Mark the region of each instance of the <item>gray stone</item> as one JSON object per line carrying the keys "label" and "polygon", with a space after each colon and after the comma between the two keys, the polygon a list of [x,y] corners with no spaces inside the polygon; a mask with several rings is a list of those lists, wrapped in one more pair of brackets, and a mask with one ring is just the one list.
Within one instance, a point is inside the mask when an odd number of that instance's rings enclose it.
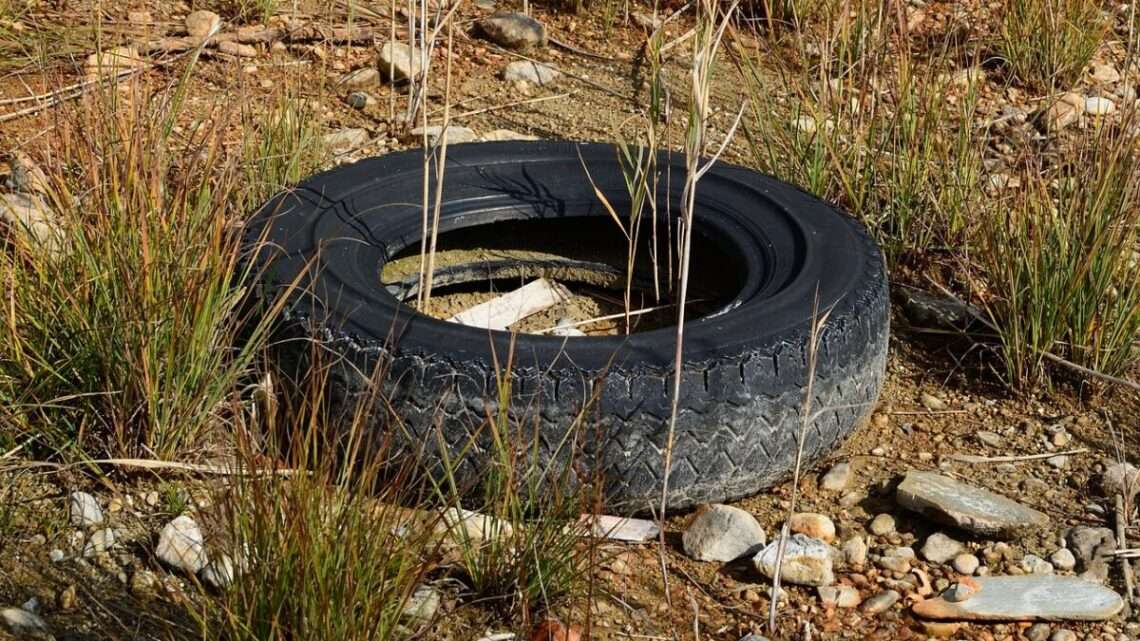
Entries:
{"label": "gray stone", "polygon": [[871,522],[868,529],[873,534],[877,536],[884,536],[892,533],[896,531],[896,519],[890,514],[883,513],[876,516]]}
{"label": "gray stone", "polygon": [[897,489],[896,500],[904,507],[940,522],[984,536],[1012,537],[1025,530],[1047,524],[1049,519],[1045,514],[990,491],[976,487],[930,472],[910,471]]}
{"label": "gray stone", "polygon": [[524,60],[510,62],[503,70],[503,80],[510,82],[526,82],[541,86],[553,84],[563,75],[555,67],[540,63]]}
{"label": "gray stone", "polygon": [[1066,537],[1069,549],[1074,555],[1076,562],[1075,569],[1084,578],[1091,581],[1102,582],[1108,578],[1109,568],[1108,559],[1117,546],[1114,532],[1110,528],[1078,526],[1071,529]]}
{"label": "gray stone", "polygon": [[[450,126],[446,128],[447,134],[447,144],[454,144],[470,142],[477,140],[477,135],[471,128],[456,126]],[[418,138],[422,137],[426,134],[428,145],[434,145],[440,139],[445,129],[439,125],[430,125],[426,127],[418,127],[412,130],[412,135]]]}
{"label": "gray stone", "polygon": [[817,588],[820,599],[825,606],[843,608],[852,608],[857,607],[861,604],[862,600],[858,590],[851,586],[840,585],[836,586],[820,586]]}
{"label": "gray stone", "polygon": [[729,562],[746,555],[752,555],[766,543],[766,534],[755,518],[747,511],[731,506],[715,504],[700,512],[685,530],[682,536],[683,549],[688,556],[700,561]]}
{"label": "gray stone", "polygon": [[868,549],[866,542],[862,536],[855,536],[845,542],[842,546],[842,552],[846,563],[855,566],[859,566],[866,562]]}
{"label": "gray stone", "polygon": [[1106,497],[1111,498],[1118,494],[1128,499],[1134,499],[1140,491],[1140,473],[1131,463],[1108,463],[1101,478],[1101,488]]}
{"label": "gray stone", "polygon": [[953,603],[943,596],[916,603],[912,611],[922,618],[991,621],[1010,620],[1039,621],[1102,621],[1114,616],[1123,608],[1124,602],[1117,593],[1105,587],[1070,576],[1042,575],[981,577],[972,580],[980,587],[969,599]]}
{"label": "gray stone", "polygon": [[42,640],[53,638],[49,631],[45,622],[37,615],[21,608],[10,607],[0,610],[0,618],[11,633],[17,638]]}
{"label": "gray stone", "polygon": [[42,246],[49,251],[56,251],[59,247],[63,234],[58,219],[42,196],[16,193],[0,194],[0,219],[34,243]]}
{"label": "gray stone", "polygon": [[441,594],[434,588],[427,585],[420,585],[409,598],[402,612],[404,617],[424,621],[434,619],[442,603]]}
{"label": "gray stone", "polygon": [[1113,113],[1116,109],[1115,103],[1110,99],[1102,97],[1088,97],[1085,101],[1085,113],[1092,115],[1107,115]]}
{"label": "gray stone", "polygon": [[479,31],[490,40],[504,47],[512,49],[525,49],[546,44],[546,31],[544,25],[535,19],[520,13],[500,11],[478,21]]}
{"label": "gray stone", "polygon": [[[832,548],[822,541],[808,537],[802,534],[794,534],[787,539],[780,570],[781,581],[793,584],[817,586],[834,584]],[[754,567],[768,578],[773,578],[775,574],[777,557],[780,541],[774,540],[753,558]]]}
{"label": "gray stone", "polygon": [[350,89],[365,89],[374,87],[379,85],[381,78],[380,71],[372,67],[364,67],[351,72],[342,77],[339,82],[343,86]]}
{"label": "gray stone", "polygon": [[930,562],[940,564],[948,562],[958,555],[962,549],[961,543],[944,534],[939,532],[933,534],[928,537],[921,550],[923,558]]}
{"label": "gray stone", "polygon": [[1046,623],[1037,623],[1033,625],[1026,631],[1025,635],[1028,641],[1046,641],[1051,631],[1051,626]]}
{"label": "gray stone", "polygon": [[1037,556],[1032,554],[1026,554],[1021,561],[1020,566],[1026,573],[1033,574],[1052,574],[1054,569],[1052,564]]}
{"label": "gray stone", "polygon": [[381,75],[392,82],[405,81],[414,76],[419,76],[422,71],[424,55],[418,49],[399,42],[388,42],[381,47],[378,56],[378,68]]}
{"label": "gray stone", "polygon": [[156,556],[169,566],[183,570],[190,574],[198,574],[208,563],[203,534],[195,521],[188,516],[182,515],[167,523],[161,531],[156,549]]}
{"label": "gray stone", "polygon": [[67,557],[62,549],[54,548],[49,553],[49,558],[53,563],[57,563],[62,561]]}
{"label": "gray stone", "polygon": [[1047,458],[1047,464],[1056,469],[1063,470],[1068,468],[1069,462],[1069,457],[1066,455],[1058,455]]}
{"label": "gray stone", "polygon": [[1069,550],[1065,548],[1060,548],[1053,553],[1050,557],[1050,561],[1055,568],[1062,571],[1070,571],[1074,569],[1076,565],[1076,559],[1073,553]]}
{"label": "gray stone", "polygon": [[79,527],[84,527],[98,525],[103,522],[104,516],[101,508],[94,496],[85,492],[71,492],[69,499],[69,508],[70,524]]}
{"label": "gray stone", "polygon": [[956,300],[912,288],[902,288],[903,310],[913,324],[921,327],[953,329],[962,330],[981,318],[986,318],[980,309]]}
{"label": "gray stone", "polygon": [[900,599],[900,594],[894,590],[886,590],[868,599],[862,603],[862,612],[873,615],[885,611],[894,605]]}
{"label": "gray stone", "polygon": [[1002,442],[1001,436],[993,432],[987,431],[978,431],[975,435],[978,440],[984,445],[992,447],[999,447]]}
{"label": "gray stone", "polygon": [[976,572],[980,565],[979,559],[973,554],[964,553],[955,556],[952,562],[953,569],[960,574],[968,576],[972,575]]}
{"label": "gray stone", "polygon": [[910,571],[912,562],[912,558],[894,553],[895,548],[883,555],[874,557],[875,564],[886,570],[900,574],[904,574]]}
{"label": "gray stone", "polygon": [[819,486],[821,490],[832,492],[837,492],[845,490],[850,483],[852,475],[852,470],[851,465],[847,462],[841,462],[831,467],[825,475],[821,478]]}
{"label": "gray stone", "polygon": [[359,110],[365,109],[367,107],[375,105],[377,101],[368,93],[360,91],[356,91],[349,94],[346,98],[346,102],[352,107]]}
{"label": "gray stone", "polygon": [[325,146],[334,153],[346,153],[367,144],[371,137],[366,129],[360,128],[343,128],[325,135],[322,140]]}
{"label": "gray stone", "polygon": [[1066,629],[1058,629],[1049,637],[1049,641],[1077,641],[1077,637],[1075,633]]}
{"label": "gray stone", "polygon": [[203,582],[219,590],[225,590],[233,583],[235,576],[234,562],[228,554],[222,554],[221,556],[210,561],[201,571],[200,576]]}
{"label": "gray stone", "polygon": [[85,545],[82,553],[84,557],[91,557],[102,552],[108,551],[115,544],[115,536],[113,531],[109,528],[104,528],[92,532]]}

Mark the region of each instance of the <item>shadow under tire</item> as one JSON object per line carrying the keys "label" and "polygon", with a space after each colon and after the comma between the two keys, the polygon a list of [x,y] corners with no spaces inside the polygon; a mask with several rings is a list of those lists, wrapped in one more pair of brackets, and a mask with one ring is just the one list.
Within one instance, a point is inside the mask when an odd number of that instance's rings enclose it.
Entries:
{"label": "shadow under tire", "polygon": [[[268,201],[246,226],[246,246],[261,297],[270,298],[293,285],[284,318],[293,333],[316,338],[338,359],[328,383],[333,414],[346,420],[365,402],[367,428],[430,467],[451,459],[461,479],[476,482],[495,456],[486,418],[509,408],[519,438],[534,448],[529,464],[553,470],[564,468],[577,480],[601,479],[609,509],[627,513],[646,512],[660,501],[671,401],[676,328],[667,327],[624,336],[563,337],[480,330],[420,315],[380,285],[380,270],[399,251],[420,244],[423,154],[416,150],[359,161],[317,175]],[[686,322],[681,388],[667,501],[671,510],[750,495],[790,476],[795,462],[810,375],[812,395],[803,446],[805,468],[835,448],[872,411],[884,379],[889,331],[888,286],[882,254],[861,225],[831,205],[775,178],[720,162],[698,184],[695,232],[719,251],[724,261],[695,267],[732,274],[740,283],[737,292],[710,314]],[[629,203],[617,153],[612,145],[542,141],[462,144],[449,146],[439,233],[503,221],[608,216],[583,169],[583,163],[618,213]],[[682,156],[661,154],[658,167],[672,175],[659,189],[658,202],[678,203],[685,172]],[[827,315],[813,374],[807,367],[813,308],[818,295],[818,309]],[[510,408],[497,407],[497,372],[511,354]],[[281,341],[274,349],[303,367],[305,341]],[[384,369],[378,400],[370,380],[378,367]]]}

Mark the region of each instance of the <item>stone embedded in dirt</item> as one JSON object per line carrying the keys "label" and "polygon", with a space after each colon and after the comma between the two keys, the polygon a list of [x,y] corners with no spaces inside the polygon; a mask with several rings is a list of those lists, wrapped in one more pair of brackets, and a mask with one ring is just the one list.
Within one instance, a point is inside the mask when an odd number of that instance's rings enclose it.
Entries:
{"label": "stone embedded in dirt", "polygon": [[201,40],[206,37],[211,33],[220,28],[221,22],[221,18],[217,13],[206,10],[199,10],[191,13],[185,18],[185,27],[188,35],[193,38]]}
{"label": "stone embedded in dirt", "polygon": [[346,98],[346,102],[355,109],[361,110],[374,105],[377,103],[376,99],[366,92],[356,91],[349,94]]}
{"label": "stone embedded in dirt", "polygon": [[540,86],[553,85],[562,75],[560,71],[552,66],[526,60],[520,60],[509,63],[504,69],[502,74],[503,80],[510,82],[526,82]]}
{"label": "stone embedded in dirt", "polygon": [[234,562],[228,554],[223,554],[219,557],[211,560],[201,571],[200,576],[203,582],[219,590],[225,590],[233,583],[235,576]]}
{"label": "stone embedded in dirt", "polygon": [[938,521],[983,536],[1011,537],[1027,529],[1043,526],[1049,522],[1045,514],[990,491],[963,483],[931,472],[910,471],[897,489],[896,500],[901,506]]}
{"label": "stone embedded in dirt", "polygon": [[857,607],[862,603],[862,599],[857,589],[851,586],[841,585],[836,586],[819,586],[817,589],[821,601],[825,606],[841,608],[853,608]]}
{"label": "stone embedded in dirt", "polygon": [[[833,555],[831,547],[822,541],[808,537],[802,534],[794,534],[787,539],[780,570],[781,580],[792,584],[817,586],[834,584]],[[776,571],[776,564],[780,540],[774,540],[753,558],[754,566],[766,577],[773,578]]]}
{"label": "stone embedded in dirt", "polygon": [[[884,554],[874,556],[873,559],[876,565],[883,569],[900,574],[904,574],[910,571],[912,563],[915,559],[913,552],[910,548],[891,547]],[[903,550],[910,550],[909,554]]]}
{"label": "stone embedded in dirt", "polygon": [[975,433],[975,437],[984,445],[991,447],[999,447],[1002,442],[1001,436],[993,432],[983,430]]}
{"label": "stone embedded in dirt", "polygon": [[[446,128],[448,144],[455,144],[475,141],[478,137],[476,133],[470,128],[457,126],[450,126]],[[423,138],[426,132],[427,145],[434,145],[440,139],[445,129],[439,125],[430,125],[426,127],[418,127],[412,130],[411,134],[418,138]]]}
{"label": "stone embedded in dirt", "polygon": [[1076,562],[1076,570],[1082,578],[1094,582],[1102,583],[1107,580],[1109,573],[1109,559],[1117,547],[1115,535],[1111,528],[1078,526],[1069,531],[1066,538],[1068,548],[1074,555]]}
{"label": "stone embedded in dirt", "polygon": [[62,561],[67,557],[62,549],[54,548],[49,552],[49,560],[54,563],[57,563]]}
{"label": "stone embedded in dirt", "polygon": [[903,288],[901,293],[903,310],[913,325],[926,328],[964,329],[984,317],[984,313],[979,309],[958,300],[912,288]]}
{"label": "stone embedded in dirt", "polygon": [[442,600],[440,593],[433,587],[426,585],[419,585],[409,598],[402,611],[404,617],[425,621],[433,619],[439,610]]}
{"label": "stone embedded in dirt", "polygon": [[42,247],[51,253],[58,250],[63,238],[63,231],[56,216],[52,212],[45,199],[41,196],[16,193],[4,194],[0,193],[0,219],[8,224],[14,231],[18,231],[29,241]]}
{"label": "stone embedded in dirt", "polygon": [[35,614],[22,608],[9,607],[0,610],[0,618],[11,633],[17,638],[41,640],[54,638],[50,633],[44,620]]}
{"label": "stone embedded in dirt", "polygon": [[1070,458],[1066,455],[1057,455],[1047,458],[1047,464],[1056,469],[1063,470],[1068,468]]}
{"label": "stone embedded in dirt", "polygon": [[109,527],[93,531],[85,545],[82,553],[84,557],[92,557],[108,550],[115,544],[115,536],[113,531]]}
{"label": "stone embedded in dirt", "polygon": [[850,483],[852,475],[852,469],[850,463],[846,462],[841,462],[831,467],[828,471],[821,479],[819,485],[821,490],[832,492],[837,492],[845,490]]}
{"label": "stone embedded in dirt", "polygon": [[1101,621],[1116,615],[1123,608],[1124,602],[1117,593],[1105,587],[1070,576],[1043,575],[983,577],[975,579],[980,588],[966,600],[952,603],[945,595],[914,604],[913,612],[920,617],[936,619],[992,621]]}
{"label": "stone embedded in dirt", "polygon": [[868,528],[871,533],[877,536],[885,536],[896,531],[896,520],[894,516],[886,513],[882,513],[877,515],[871,522]]}
{"label": "stone embedded in dirt", "polygon": [[814,513],[798,513],[791,516],[788,523],[790,531],[794,533],[800,533],[827,543],[834,542],[836,535],[836,529],[832,520],[825,515]]}
{"label": "stone embedded in dirt", "polygon": [[509,129],[497,129],[486,133],[481,136],[481,140],[488,142],[499,141],[528,140],[540,140],[540,137],[529,134],[520,133]]}
{"label": "stone embedded in dirt", "polygon": [[928,537],[921,550],[923,558],[930,562],[940,564],[945,563],[955,558],[961,551],[963,547],[961,543],[942,533],[938,532],[933,534]]}
{"label": "stone embedded in dirt", "polygon": [[1021,561],[1020,566],[1022,570],[1029,574],[1052,574],[1054,569],[1051,563],[1033,554],[1026,554]]}
{"label": "stone embedded in dirt", "polygon": [[975,555],[966,553],[956,555],[952,561],[953,569],[960,574],[969,576],[974,574],[980,566],[980,561]]}
{"label": "stone embedded in dirt", "polygon": [[349,89],[365,89],[374,87],[380,84],[381,78],[379,70],[372,67],[364,67],[351,72],[341,77],[338,84]]}
{"label": "stone embedded in dirt", "polygon": [[530,636],[530,641],[580,641],[582,637],[582,631],[575,625],[567,626],[557,619],[551,618],[546,618],[537,625],[533,630]]}
{"label": "stone embedded in dirt", "polygon": [[1104,84],[1113,84],[1121,81],[1121,76],[1118,70],[1113,66],[1109,64],[1093,64],[1090,70],[1091,79],[1096,82]]}
{"label": "stone embedded in dirt", "polygon": [[1077,641],[1077,637],[1075,633],[1066,629],[1059,629],[1049,636],[1049,641]]}
{"label": "stone embedded in dirt", "polygon": [[420,75],[423,67],[424,56],[418,49],[399,42],[388,42],[381,47],[378,56],[378,62],[377,66],[381,75],[393,83],[407,80],[412,77]]}
{"label": "stone embedded in dirt", "polygon": [[870,598],[863,602],[861,608],[864,613],[872,615],[878,614],[885,611],[897,603],[901,595],[896,590],[886,590]]}
{"label": "stone embedded in dirt", "polygon": [[45,194],[49,192],[50,183],[42,170],[26,153],[16,150],[9,153],[9,161],[10,171],[6,178],[5,184],[10,191],[16,192]]}
{"label": "stone embedded in dirt", "polygon": [[181,515],[166,524],[160,533],[155,553],[158,558],[169,566],[183,570],[190,574],[196,574],[206,566],[208,561],[203,534],[197,523],[189,516]]}
{"label": "stone embedded in dirt", "polygon": [[1060,548],[1051,555],[1049,561],[1057,570],[1066,571],[1070,571],[1074,569],[1076,565],[1076,559],[1072,552],[1066,548]]}
{"label": "stone embedded in dirt", "polygon": [[980,585],[975,581],[968,577],[964,577],[946,588],[941,597],[952,603],[959,603],[967,600],[973,596],[980,589]]}
{"label": "stone embedded in dirt", "polygon": [[1047,131],[1056,132],[1078,122],[1085,109],[1085,101],[1083,95],[1072,93],[1068,93],[1061,96],[1045,110],[1042,116],[1042,123]]}
{"label": "stone embedded in dirt", "polygon": [[1107,115],[1113,113],[1116,109],[1116,105],[1111,99],[1093,96],[1086,98],[1084,107],[1085,113],[1092,115]]}
{"label": "stone embedded in dirt", "polygon": [[85,68],[88,75],[93,76],[104,74],[114,74],[134,68],[143,67],[149,64],[147,60],[141,57],[137,48],[129,46],[121,46],[104,51],[90,54],[85,63]]}
{"label": "stone embedded in dirt", "polygon": [[854,566],[860,566],[866,562],[868,549],[866,542],[862,536],[855,536],[843,543],[841,550],[847,564]]}
{"label": "stone embedded in dirt", "polygon": [[1046,623],[1035,623],[1025,632],[1025,636],[1028,641],[1046,641],[1048,638],[1051,631],[1051,626]]}
{"label": "stone embedded in dirt", "polygon": [[479,30],[484,36],[497,44],[510,49],[525,49],[546,44],[546,31],[544,25],[535,19],[520,13],[499,11],[478,21]]}
{"label": "stone embedded in dirt", "polygon": [[654,31],[661,27],[662,19],[650,13],[635,11],[630,13],[630,17],[634,24],[648,31]]}
{"label": "stone embedded in dirt", "polygon": [[347,153],[368,143],[371,137],[367,130],[360,128],[343,128],[322,136],[323,143],[331,152],[339,154]]}
{"label": "stone embedded in dirt", "polygon": [[575,527],[580,528],[584,536],[630,542],[643,542],[656,538],[660,533],[659,526],[652,520],[604,515],[597,515],[583,514]]}
{"label": "stone embedded in dirt", "polygon": [[1122,495],[1126,500],[1133,500],[1140,491],[1140,472],[1132,465],[1126,462],[1107,463],[1101,478],[1101,489],[1106,497],[1111,498],[1118,494]]}
{"label": "stone embedded in dirt", "polygon": [[923,621],[923,629],[928,637],[937,638],[952,638],[960,629],[963,624],[955,622],[945,622]]}
{"label": "stone embedded in dirt", "polygon": [[158,592],[160,584],[158,577],[152,571],[145,569],[139,569],[134,572],[130,578],[129,585],[131,593],[139,597],[149,598],[155,596]]}
{"label": "stone embedded in dirt", "polygon": [[441,521],[436,525],[436,531],[442,533],[449,533],[452,540],[461,543],[472,541],[480,541],[510,538],[513,534],[513,529],[510,523],[495,517],[457,507],[448,509],[443,513]]}
{"label": "stone embedded in dirt", "polygon": [[744,510],[726,505],[714,504],[699,512],[690,525],[685,530],[682,536],[683,549],[688,556],[700,561],[730,562],[743,556],[753,554],[765,544],[766,536],[761,526],[751,514]]}
{"label": "stone embedded in dirt", "polygon": [[258,56],[258,49],[252,45],[241,43],[234,41],[224,41],[217,44],[217,51],[223,54],[245,58],[254,58]]}
{"label": "stone embedded in dirt", "polygon": [[95,497],[88,493],[79,491],[70,493],[69,500],[69,512],[70,522],[73,526],[84,527],[102,524],[104,517],[103,512]]}
{"label": "stone embedded in dirt", "polygon": [[921,404],[929,411],[942,411],[947,409],[947,404],[941,399],[927,392],[923,392],[920,397]]}

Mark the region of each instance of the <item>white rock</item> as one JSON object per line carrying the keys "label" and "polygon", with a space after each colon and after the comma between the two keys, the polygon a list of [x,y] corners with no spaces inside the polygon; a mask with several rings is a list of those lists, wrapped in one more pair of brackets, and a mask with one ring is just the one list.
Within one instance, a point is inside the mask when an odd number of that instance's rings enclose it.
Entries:
{"label": "white rock", "polygon": [[948,562],[959,554],[962,550],[962,544],[946,535],[940,532],[932,534],[928,537],[921,550],[923,557],[930,562],[940,564]]}
{"label": "white rock", "polygon": [[51,210],[46,200],[41,195],[29,195],[17,193],[0,194],[0,218],[31,242],[39,245],[50,252],[58,251],[63,238],[63,232],[58,220]]}
{"label": "white rock", "polygon": [[18,638],[39,639],[53,639],[52,635],[48,631],[46,624],[38,615],[21,608],[10,607],[0,610],[0,618],[11,633]]}
{"label": "white rock", "polygon": [[1091,115],[1105,115],[1113,113],[1116,109],[1115,103],[1110,99],[1102,97],[1088,97],[1085,101],[1085,112]]}
{"label": "white rock", "polygon": [[[780,570],[781,580],[793,584],[818,586],[834,584],[833,561],[833,549],[822,541],[808,537],[802,534],[794,534],[787,540]],[[758,571],[771,579],[775,574],[777,557],[780,541],[776,540],[772,542],[754,557],[753,562]]]}
{"label": "white rock", "polygon": [[206,10],[199,10],[191,13],[186,17],[185,22],[186,31],[192,38],[199,39],[204,38],[213,31],[221,27],[221,17],[216,13]]}
{"label": "white rock", "polygon": [[343,128],[325,135],[322,140],[325,146],[331,151],[335,153],[346,153],[367,144],[371,137],[366,129],[360,128]]}
{"label": "white rock", "polygon": [[1120,81],[1121,75],[1114,66],[1107,64],[1094,64],[1091,68],[1091,76],[1094,81],[1106,84],[1112,84]]}
{"label": "white rock", "polygon": [[378,66],[380,74],[391,81],[396,82],[406,80],[421,73],[423,64],[423,55],[419,50],[403,43],[397,42],[388,42],[381,47],[378,58]]}
{"label": "white rock", "polygon": [[453,539],[461,542],[470,541],[480,541],[504,538],[510,538],[513,534],[513,529],[510,523],[491,516],[459,508],[451,508],[443,513],[443,517],[436,527],[437,532],[450,534]]}
{"label": "white rock", "polygon": [[520,60],[509,63],[503,70],[503,80],[510,82],[528,82],[536,85],[543,86],[555,83],[562,75],[556,68],[540,63],[524,60]]}
{"label": "white rock", "polygon": [[869,526],[869,531],[876,536],[883,536],[895,532],[896,528],[896,521],[892,514],[881,513],[873,519]]}
{"label": "white rock", "polygon": [[378,85],[381,79],[380,72],[376,68],[370,67],[364,67],[351,72],[347,74],[340,79],[339,84],[347,88],[354,89],[371,88]]}
{"label": "white rock", "polygon": [[836,492],[845,490],[848,486],[851,480],[852,472],[849,462],[841,462],[831,467],[828,471],[822,478],[820,482],[820,489],[825,491]]}
{"label": "white rock", "polygon": [[168,565],[185,571],[191,574],[198,574],[208,563],[204,537],[197,523],[190,516],[182,515],[167,523],[161,531],[155,553],[159,559]]}
{"label": "white rock", "polygon": [[1052,574],[1054,569],[1052,564],[1037,556],[1032,554],[1026,554],[1019,565],[1026,573],[1033,574]]}
{"label": "white rock", "polygon": [[973,554],[964,553],[958,555],[953,559],[952,564],[953,569],[960,574],[969,576],[974,574],[980,566],[980,560]]}
{"label": "white rock", "polygon": [[440,607],[442,601],[440,593],[432,587],[427,585],[419,585],[409,599],[402,612],[403,616],[414,619],[423,620],[430,620],[434,618]]}
{"label": "white rock", "polygon": [[489,39],[504,47],[514,49],[525,49],[536,46],[544,46],[546,42],[546,30],[542,23],[529,16],[519,13],[500,11],[478,21],[479,31]]}
{"label": "white rock", "polygon": [[819,586],[817,589],[821,602],[826,606],[842,608],[851,608],[858,607],[862,601],[859,591],[855,588],[851,586],[838,585],[840,586]]}
{"label": "white rock", "polygon": [[1058,455],[1047,458],[1047,464],[1056,469],[1062,470],[1067,468],[1069,464],[1069,457],[1065,455]]}
{"label": "white rock", "polygon": [[[446,128],[448,144],[456,144],[475,141],[479,138],[476,133],[470,128],[457,126],[450,126]],[[444,129],[441,125],[431,125],[427,127],[419,127],[412,130],[411,134],[419,138],[423,137],[425,133],[429,145],[433,145],[439,140],[443,133]]]}
{"label": "white rock", "polygon": [[496,129],[482,135],[481,139],[488,142],[495,141],[530,140],[540,140],[539,136],[521,133],[507,129]]}
{"label": "white rock", "polygon": [[202,570],[200,574],[201,579],[207,584],[219,590],[223,590],[229,587],[233,583],[235,576],[234,564],[230,556],[226,554],[222,554],[221,556],[210,561]]}
{"label": "white rock", "polygon": [[1117,494],[1129,499],[1135,498],[1140,491],[1140,472],[1132,465],[1125,461],[1107,464],[1101,480],[1101,487],[1106,497],[1110,498]]}
{"label": "white rock", "polygon": [[682,535],[683,549],[688,556],[700,561],[729,562],[746,555],[754,554],[766,541],[766,534],[755,518],[745,510],[725,505],[715,504],[698,513]]}
{"label": "white rock", "polygon": [[1074,569],[1076,565],[1076,559],[1073,553],[1069,550],[1065,548],[1060,548],[1053,553],[1050,557],[1050,561],[1055,568],[1062,571],[1070,571]]}
{"label": "white rock", "polygon": [[103,528],[93,532],[84,547],[83,552],[83,557],[90,557],[110,549],[115,544],[115,536],[113,531],[109,528]]}
{"label": "white rock", "polygon": [[104,519],[104,514],[96,498],[89,493],[76,491],[70,494],[69,501],[69,510],[70,522],[73,526],[82,527],[92,526],[101,524]]}
{"label": "white rock", "polygon": [[855,536],[845,542],[842,547],[842,552],[846,562],[851,565],[858,566],[866,562],[868,549],[866,542],[862,536]]}
{"label": "white rock", "polygon": [[67,557],[62,549],[54,548],[49,552],[49,558],[53,563],[57,563],[62,561]]}

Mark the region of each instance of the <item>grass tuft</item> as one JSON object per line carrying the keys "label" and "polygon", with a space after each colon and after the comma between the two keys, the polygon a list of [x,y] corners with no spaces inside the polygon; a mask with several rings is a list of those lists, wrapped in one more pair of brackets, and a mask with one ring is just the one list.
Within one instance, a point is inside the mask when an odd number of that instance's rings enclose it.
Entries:
{"label": "grass tuft", "polygon": [[1029,86],[1044,91],[1066,90],[1077,80],[1101,43],[1109,26],[1109,21],[1103,17],[1101,3],[1091,0],[1005,0],[1000,25],[1000,51],[1014,77]]}

